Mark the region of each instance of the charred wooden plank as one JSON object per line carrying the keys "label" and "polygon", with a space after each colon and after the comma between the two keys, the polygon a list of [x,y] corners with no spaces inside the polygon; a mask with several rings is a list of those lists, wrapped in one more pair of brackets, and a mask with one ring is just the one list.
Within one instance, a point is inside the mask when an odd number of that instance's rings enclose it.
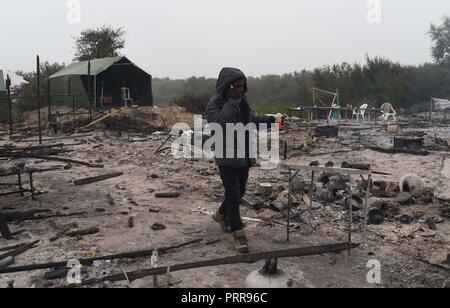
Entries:
{"label": "charred wooden plank", "polygon": [[123,172],[116,172],[114,173],[86,178],[77,180],[74,181],[75,185],[79,186],[84,185],[85,185],[101,181],[113,178],[118,177],[123,175]]}
{"label": "charred wooden plank", "polygon": [[[80,264],[87,266],[91,265],[95,261],[110,260],[125,259],[129,259],[142,258],[152,256],[155,249],[157,250],[160,255],[164,254],[172,250],[180,248],[185,246],[192,245],[198,243],[202,241],[202,239],[198,239],[172,246],[159,248],[155,248],[146,250],[139,251],[129,252],[86,259],[79,259]],[[69,260],[61,262],[54,262],[13,267],[6,269],[0,269],[0,274],[13,273],[46,269],[66,267]]]}
{"label": "charred wooden plank", "polygon": [[[245,263],[252,264],[262,260],[287,257],[295,257],[315,255],[327,253],[334,253],[352,249],[359,247],[359,244],[345,243],[335,244],[300,248],[287,250],[264,252],[254,253],[223,258],[175,265],[170,267],[170,271],[172,272],[191,269],[231,264]],[[168,270],[167,266],[163,267],[139,270],[127,273],[125,278],[124,273],[109,276],[98,279],[91,279],[83,281],[82,285],[90,285],[108,281],[112,282],[126,280],[127,278],[131,281],[145,277],[166,274]]]}

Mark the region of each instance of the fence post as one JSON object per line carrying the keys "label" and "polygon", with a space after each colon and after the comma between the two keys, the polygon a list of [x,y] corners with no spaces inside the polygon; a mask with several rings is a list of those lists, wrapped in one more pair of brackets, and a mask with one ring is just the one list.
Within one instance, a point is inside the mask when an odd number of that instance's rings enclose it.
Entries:
{"label": "fence post", "polygon": [[6,85],[7,87],[7,96],[8,112],[9,130],[9,135],[11,139],[13,132],[13,122],[12,109],[11,90],[11,80],[9,75],[7,75]]}
{"label": "fence post", "polygon": [[37,57],[37,98],[38,116],[38,120],[39,140],[39,144],[42,144],[42,139],[41,120],[41,112],[40,107],[41,109],[40,102],[40,59],[38,54]]}

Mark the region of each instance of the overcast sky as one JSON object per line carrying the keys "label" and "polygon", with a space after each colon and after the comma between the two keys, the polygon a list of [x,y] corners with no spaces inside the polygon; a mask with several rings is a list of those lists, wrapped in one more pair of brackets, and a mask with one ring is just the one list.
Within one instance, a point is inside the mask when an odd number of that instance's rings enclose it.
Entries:
{"label": "overcast sky", "polygon": [[126,32],[126,48],[121,52],[155,77],[185,78],[192,76],[216,77],[221,67],[228,66],[240,67],[247,75],[281,74],[341,62],[363,62],[365,54],[387,57],[404,64],[419,64],[432,61],[430,54],[431,43],[427,31],[431,22],[438,23],[443,15],[450,15],[450,0],[126,0],[79,0],[81,10],[80,19],[78,24],[76,11],[66,6],[78,0],[2,0],[0,23],[0,70],[33,70],[35,63],[35,55],[39,54],[44,61],[69,63],[73,57],[73,38],[83,29],[106,24],[124,28]]}

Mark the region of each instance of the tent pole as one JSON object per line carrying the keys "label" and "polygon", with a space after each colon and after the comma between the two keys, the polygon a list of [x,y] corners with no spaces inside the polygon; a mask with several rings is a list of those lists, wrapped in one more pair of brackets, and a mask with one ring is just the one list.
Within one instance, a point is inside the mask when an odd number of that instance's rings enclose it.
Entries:
{"label": "tent pole", "polygon": [[97,77],[95,74],[94,79],[94,108],[97,108]]}
{"label": "tent pole", "polygon": [[51,91],[50,78],[47,78],[47,85],[48,101],[48,121],[50,124],[51,114]]}
{"label": "tent pole", "polygon": [[101,96],[101,101],[100,103],[102,108],[103,108],[104,94],[104,81],[102,81]]}

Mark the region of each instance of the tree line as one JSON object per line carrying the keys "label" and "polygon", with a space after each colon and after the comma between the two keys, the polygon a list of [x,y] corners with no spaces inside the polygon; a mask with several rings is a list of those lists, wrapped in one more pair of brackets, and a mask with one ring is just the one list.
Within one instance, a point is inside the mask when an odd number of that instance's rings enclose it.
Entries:
{"label": "tree line", "polygon": [[[444,16],[440,25],[431,24],[429,34],[433,43],[431,50],[434,62],[416,66],[402,65],[385,58],[366,56],[366,63],[344,63],[325,66],[312,70],[302,70],[281,75],[267,75],[259,77],[248,77],[249,99],[254,108],[261,112],[270,113],[285,112],[288,108],[313,104],[313,86],[332,92],[339,88],[340,100],[342,106],[350,105],[357,106],[368,103],[370,107],[377,107],[386,102],[390,102],[397,108],[414,112],[427,110],[430,97],[450,98],[450,17]],[[207,102],[207,98],[214,94],[216,80],[212,78],[193,77],[183,80],[177,80],[154,78],[152,85],[155,105],[164,106],[174,103],[188,107],[193,106],[192,111],[200,111]],[[75,38],[74,61],[80,61],[90,59],[117,56],[125,46],[125,30],[105,25],[99,28],[87,29],[81,32],[80,36]],[[16,96],[31,97],[37,94],[37,80],[35,72],[17,72],[29,83],[15,89]],[[66,65],[56,63],[42,62],[41,67],[41,76],[40,93],[47,93],[47,78],[61,69]],[[20,102],[21,112],[35,108],[34,100],[30,99]]]}
{"label": "tree line", "polygon": [[[340,92],[340,101],[342,106],[350,105],[357,106],[367,103],[372,107],[377,107],[386,102],[392,103],[395,107],[413,112],[427,110],[431,97],[450,98],[450,63],[428,64],[417,66],[406,66],[393,62],[388,59],[377,57],[373,58],[367,57],[365,64],[352,64],[346,63],[321,67],[311,71],[307,70],[280,75],[269,75],[258,77],[248,77],[248,84],[249,90],[248,97],[250,102],[256,109],[268,112],[278,112],[291,107],[297,107],[301,105],[311,105],[313,101],[313,87],[319,88],[333,92],[338,88]],[[158,105],[165,106],[183,97],[189,98],[196,94],[206,94],[213,95],[215,87],[215,79],[192,77],[186,80],[175,80],[154,78],[153,83],[154,100]],[[204,97],[208,95],[200,95]]]}

